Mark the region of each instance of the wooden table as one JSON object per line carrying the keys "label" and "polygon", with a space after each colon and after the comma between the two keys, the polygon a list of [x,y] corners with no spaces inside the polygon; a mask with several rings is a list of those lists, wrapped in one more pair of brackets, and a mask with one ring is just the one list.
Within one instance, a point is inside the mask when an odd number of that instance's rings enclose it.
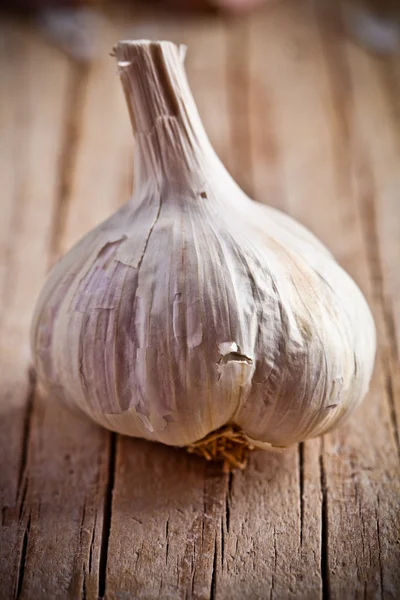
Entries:
{"label": "wooden table", "polygon": [[[373,57],[345,38],[339,12],[332,4],[295,0],[270,6],[243,20],[225,20],[210,16],[180,22],[161,14],[117,15],[98,26],[98,59],[85,67],[68,58],[31,27],[6,20],[1,22],[0,167],[0,379],[0,462],[2,521],[0,552],[1,599],[181,599],[245,600],[302,598],[307,599],[400,598],[399,465],[400,379],[398,353],[400,338],[400,59]],[[376,319],[379,349],[374,378],[366,401],[347,425],[327,436],[291,448],[282,453],[253,453],[247,471],[224,474],[221,468],[181,451],[111,434],[38,394],[30,367],[29,334],[32,307],[50,264],[82,235],[127,199],[132,186],[132,142],[129,122],[114,62],[108,54],[115,39],[127,37],[171,38],[189,44],[187,66],[191,85],[206,127],[221,158],[248,193],[297,217],[325,242],[366,293]]]}

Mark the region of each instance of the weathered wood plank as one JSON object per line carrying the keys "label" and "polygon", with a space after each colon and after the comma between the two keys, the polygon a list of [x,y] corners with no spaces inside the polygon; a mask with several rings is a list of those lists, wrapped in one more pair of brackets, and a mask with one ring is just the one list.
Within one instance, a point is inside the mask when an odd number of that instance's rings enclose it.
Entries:
{"label": "weathered wood plank", "polygon": [[[271,161],[279,175],[265,175],[256,164],[257,195],[262,191],[263,182],[284,199],[283,206],[312,230],[331,248],[341,263],[356,279],[370,299],[378,323],[380,353],[386,344],[382,323],[382,307],[373,294],[362,212],[354,181],[357,177],[353,151],[359,144],[351,87],[355,73],[349,71],[344,57],[345,41],[332,27],[338,19],[337,9],[332,7],[328,23],[322,19],[316,27],[314,8],[310,2],[274,8],[275,22],[268,20],[268,31],[259,24],[260,54],[269,57],[268,49],[274,48],[274,60],[264,65],[264,93],[273,116],[266,123],[273,135]],[[396,518],[393,500],[399,495],[395,481],[397,462],[390,416],[390,408],[381,370],[381,355],[371,392],[362,408],[356,413],[351,422],[325,438],[320,461],[323,498],[321,519],[322,545],[321,567],[324,593],[333,598],[391,596],[398,583],[392,559],[387,555],[386,560],[392,567],[386,572],[386,580],[381,574],[381,548],[383,543],[377,522],[394,523]],[[365,92],[375,83],[366,75],[364,82]],[[383,507],[380,498],[381,493],[392,500]],[[253,128],[255,143],[262,149],[262,140],[257,142],[257,127]],[[305,445],[315,463],[315,454],[310,450],[312,442]],[[314,516],[319,501],[314,497],[312,501]],[[391,537],[390,545],[396,555],[395,538]],[[261,69],[256,88],[262,87]],[[362,52],[349,45],[348,52]],[[375,104],[373,109],[379,113],[383,109]],[[309,471],[315,476],[315,468],[310,465]]]}
{"label": "weathered wood plank", "polygon": [[29,332],[33,303],[40,289],[48,264],[48,253],[52,232],[52,218],[57,200],[58,188],[57,174],[66,107],[66,98],[70,73],[68,62],[55,51],[51,51],[30,32],[7,21],[2,21],[0,34],[2,39],[0,54],[1,88],[0,101],[0,178],[2,215],[0,221],[0,363],[1,367],[0,476],[0,498],[2,514],[0,549],[0,586],[3,597],[14,598],[22,581],[24,556],[29,538],[31,507],[26,497],[28,454],[35,383],[28,371],[30,361]]}
{"label": "weathered wood plank", "polygon": [[[40,41],[30,41],[27,67],[33,91],[29,106],[33,132],[23,129],[29,143],[26,183],[34,192],[26,198],[20,234],[21,245],[16,256],[19,287],[13,297],[13,313],[7,315],[7,327],[15,327],[6,338],[11,373],[18,379],[16,356],[25,348],[34,296],[43,278],[46,262],[46,250],[52,254],[62,252],[101,219],[111,213],[118,201],[124,165],[119,149],[128,136],[122,96],[118,88],[114,63],[108,55],[112,43],[118,35],[113,27],[101,33],[102,57],[89,71],[87,78],[84,70],[77,73],[61,55]],[[50,398],[38,396],[33,402],[29,436],[25,443],[26,461],[20,491],[21,513],[26,532],[21,527],[18,544],[22,545],[23,563],[20,577],[10,573],[10,585],[18,586],[18,594],[22,597],[96,598],[103,593],[104,537],[108,535],[107,511],[109,470],[112,436],[79,416],[72,414]],[[57,158],[66,157],[63,166],[69,173],[60,173],[57,183]],[[16,325],[19,345],[15,345],[15,355],[9,351]],[[55,211],[58,190],[62,195],[64,206]],[[53,211],[64,221],[51,224]],[[70,189],[57,190],[62,181],[67,182]],[[50,170],[48,178],[43,177],[43,164]],[[68,146],[61,149],[61,132]],[[53,226],[59,236],[48,236]],[[74,105],[67,107],[68,96],[74,100]],[[10,552],[10,544],[7,551],[17,559],[20,553]],[[49,238],[53,238],[53,248],[49,248]],[[32,236],[32,222],[36,230]],[[36,259],[39,265],[32,269]],[[110,110],[115,117],[109,119]],[[63,132],[66,123],[69,131]]]}
{"label": "weathered wood plank", "polygon": [[[331,27],[321,14],[322,37],[326,44],[325,53],[328,71],[336,90],[346,89],[345,98],[334,98],[334,108],[338,116],[339,129],[345,134],[346,144],[336,144],[337,173],[342,176],[345,187],[344,194],[349,211],[343,215],[342,225],[353,223],[348,229],[347,241],[353,243],[353,252],[346,251],[343,257],[343,264],[356,278],[366,293],[376,319],[378,340],[377,368],[369,396],[350,424],[329,437],[328,452],[338,455],[326,463],[328,480],[332,488],[330,506],[328,501],[330,542],[328,555],[332,598],[341,598],[347,594],[356,597],[379,595],[386,598],[394,598],[399,594],[400,583],[397,565],[400,560],[398,540],[399,467],[396,451],[398,431],[394,414],[396,397],[392,392],[398,391],[398,359],[393,352],[393,339],[396,333],[387,323],[387,314],[379,268],[381,249],[377,237],[375,214],[382,202],[382,192],[375,183],[382,161],[393,165],[395,154],[387,135],[388,131],[384,124],[390,117],[389,107],[380,101],[382,86],[379,81],[386,69],[385,62],[364,52],[351,42],[341,43],[328,35]],[[385,186],[395,186],[395,172],[386,172]],[[345,544],[347,538],[358,540],[357,551]],[[346,242],[341,239],[337,249],[339,255]],[[374,129],[371,123],[381,123],[381,127]],[[340,14],[336,22],[341,33]],[[383,535],[381,523],[388,527]],[[398,137],[399,132],[394,127],[393,134]],[[373,146],[375,153],[372,157],[369,152]],[[342,544],[346,552],[338,551]],[[346,443],[346,434],[351,443]]]}
{"label": "weathered wood plank", "polygon": [[[333,597],[339,598],[354,591],[356,597],[379,594],[386,598],[397,598],[400,588],[400,576],[397,566],[400,561],[398,508],[400,497],[398,453],[399,449],[398,419],[399,403],[399,374],[395,340],[396,333],[383,285],[396,285],[396,278],[383,276],[384,263],[390,265],[382,260],[383,238],[379,237],[377,215],[381,213],[391,196],[390,189],[396,186],[397,175],[393,167],[397,152],[395,146],[399,138],[399,131],[392,121],[390,106],[384,99],[383,77],[387,67],[385,62],[364,52],[352,43],[347,43],[344,54],[329,49],[344,77],[348,76],[351,82],[349,89],[349,103],[342,114],[347,122],[349,147],[346,157],[350,171],[352,210],[358,226],[352,233],[354,241],[358,236],[360,253],[350,265],[356,264],[360,283],[365,289],[376,319],[378,339],[377,366],[369,397],[360,418],[355,417],[351,434],[356,454],[349,448],[343,450],[343,467],[347,462],[346,474],[336,463],[332,463],[332,481],[335,485],[338,503],[333,505],[332,518],[332,543],[331,560]],[[355,560],[352,551],[340,556],[337,549],[341,540],[353,535],[360,528],[359,549]],[[398,220],[392,211],[390,219],[394,223],[383,236],[392,234]],[[335,443],[344,443],[339,431],[333,437]],[[341,498],[346,500],[348,507],[345,515]],[[351,570],[355,573],[350,587],[348,581]],[[354,499],[350,504],[346,499],[349,495]],[[361,262],[365,267],[365,271],[361,271]],[[345,561],[344,568],[339,567]]]}

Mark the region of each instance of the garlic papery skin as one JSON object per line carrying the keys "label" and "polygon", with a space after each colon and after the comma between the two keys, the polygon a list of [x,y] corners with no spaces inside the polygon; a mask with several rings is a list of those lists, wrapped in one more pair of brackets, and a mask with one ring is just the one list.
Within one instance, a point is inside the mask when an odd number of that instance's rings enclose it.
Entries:
{"label": "garlic papery skin", "polygon": [[210,145],[191,96],[183,68],[184,50],[169,42],[141,41],[120,41],[114,49],[135,136],[135,191],[125,206],[82,239],[53,268],[38,301],[32,328],[32,350],[39,380],[52,396],[80,408],[96,422],[120,433],[177,446],[190,445],[225,425],[237,426],[254,446],[284,446],[322,434],[344,420],[365,396],[372,375],[375,352],[375,330],[372,317],[361,291],[314,235],[283,213],[250,200],[232,180]]}

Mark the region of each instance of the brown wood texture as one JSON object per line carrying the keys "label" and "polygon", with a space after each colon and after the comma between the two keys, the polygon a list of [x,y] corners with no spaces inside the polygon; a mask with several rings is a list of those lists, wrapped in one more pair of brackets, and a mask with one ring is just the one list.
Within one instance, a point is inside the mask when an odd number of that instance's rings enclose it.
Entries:
{"label": "brown wood texture", "polygon": [[[243,19],[226,19],[214,15],[179,19],[159,13],[116,15],[97,25],[98,59],[87,65],[77,64],[43,39],[31,26],[8,20],[0,23],[0,491],[1,513],[0,556],[0,598],[93,600],[208,599],[214,600],[400,598],[400,379],[398,350],[400,341],[400,57],[383,58],[368,54],[347,38],[336,3],[295,0],[273,4]],[[122,37],[161,38],[188,44],[187,71],[204,123],[217,152],[247,193],[293,215],[316,233],[329,247],[366,293],[378,325],[378,358],[369,397],[346,425],[330,434],[278,453],[253,452],[245,472],[223,473],[221,468],[179,450],[110,434],[40,394],[30,368],[29,329],[33,305],[49,265],[87,231],[113,211],[128,197],[132,183],[132,142],[129,121],[113,60],[108,55],[114,41]]]}

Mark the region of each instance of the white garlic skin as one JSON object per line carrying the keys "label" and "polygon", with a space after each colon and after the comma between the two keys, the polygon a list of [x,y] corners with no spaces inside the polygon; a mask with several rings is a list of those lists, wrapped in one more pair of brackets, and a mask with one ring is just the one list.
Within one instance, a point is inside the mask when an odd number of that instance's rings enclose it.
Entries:
{"label": "white garlic skin", "polygon": [[[155,144],[163,149],[158,158],[141,159],[134,195],[122,209],[84,238],[55,265],[38,301],[32,329],[32,349],[39,379],[52,395],[78,407],[103,426],[121,433],[178,446],[189,445],[226,424],[236,424],[253,443],[262,447],[273,445],[284,446],[322,434],[346,418],[367,393],[375,356],[375,327],[363,294],[325,248],[312,234],[292,219],[275,210],[250,200],[231,179],[204,138],[202,155],[189,157],[192,141],[184,137],[174,117],[156,118],[150,130],[136,128],[136,139],[138,151]],[[158,43],[164,55],[180,55],[174,44]],[[120,69],[130,68],[128,57],[118,45]],[[203,136],[197,113],[192,113],[198,137]],[[138,42],[129,52],[143,51],[146,42]]]}

